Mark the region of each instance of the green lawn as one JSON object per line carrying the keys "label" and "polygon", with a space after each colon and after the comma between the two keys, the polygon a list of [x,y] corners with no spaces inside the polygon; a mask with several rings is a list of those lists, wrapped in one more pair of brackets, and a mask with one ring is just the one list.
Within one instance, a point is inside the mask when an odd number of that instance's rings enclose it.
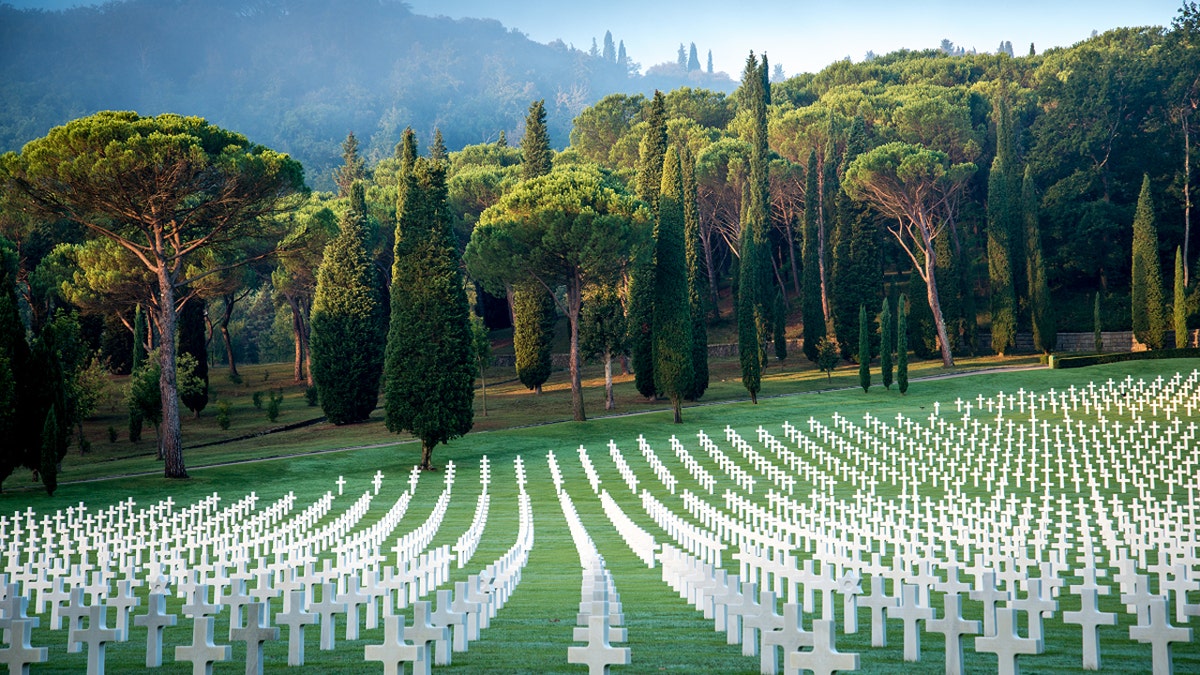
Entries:
{"label": "green lawn", "polygon": [[[492,510],[480,548],[464,570],[452,569],[452,581],[463,580],[503,554],[515,541],[517,521],[513,460],[522,456],[529,474],[536,540],[520,586],[486,632],[444,672],[580,672],[565,662],[580,593],[579,560],[550,480],[545,454],[553,450],[562,468],[566,487],[620,591],[634,661],[626,672],[758,672],[758,659],[746,657],[661,581],[660,569],[646,570],[609,524],[582,471],[576,449],[585,445],[606,486],[629,516],[662,541],[667,541],[620,480],[606,448],[613,438],[645,486],[682,516],[683,503],[662,488],[638,452],[636,438],[642,434],[680,480],[689,476],[670,450],[668,439],[677,434],[695,457],[703,457],[694,438],[703,429],[733,458],[722,431],[729,424],[754,444],[754,429],[761,424],[783,441],[779,426],[786,419],[798,425],[812,416],[827,422],[835,411],[859,420],[866,411],[878,417],[926,417],[939,400],[944,416],[952,401],[1023,389],[1041,391],[1126,377],[1151,378],[1200,367],[1200,361],[1146,361],[1066,371],[1032,370],[913,382],[907,397],[878,388],[830,390],[857,384],[856,370],[846,366],[831,385],[809,367],[769,370],[759,405],[740,400],[718,405],[709,402],[741,397],[735,371],[726,367],[703,404],[685,409],[683,425],[672,425],[664,405],[636,401],[626,377],[618,411],[622,416],[473,433],[436,451],[435,462],[457,464],[457,479],[447,516],[432,545],[452,544],[470,523],[479,489],[479,459],[486,454],[492,463]],[[254,491],[264,505],[294,491],[298,511],[335,487],[337,477],[346,476],[346,493],[323,522],[332,520],[369,487],[376,470],[385,473],[384,486],[359,527],[374,523],[408,486],[409,469],[418,458],[418,448],[385,433],[378,419],[343,429],[319,425],[244,441],[188,450],[191,481],[164,482],[152,457],[98,447],[86,458],[69,458],[58,493],[51,497],[9,479],[0,498],[0,514],[31,508],[43,515],[84,501],[92,513],[127,497],[143,508],[169,496],[186,506],[217,491],[228,504]],[[869,611],[861,607],[857,635],[837,635],[838,650],[860,653],[862,672],[942,672],[942,636],[926,632],[919,664],[903,663],[903,634],[899,621],[889,621],[889,647],[871,649]],[[540,398],[509,385],[489,388],[489,417],[481,427],[527,423],[569,414],[564,392],[553,386]],[[1079,627],[1062,624],[1061,611],[1076,609],[1074,596],[1063,594],[1057,618],[1047,622],[1046,653],[1020,658],[1023,672],[1074,672],[1080,670]],[[1120,626],[1101,628],[1103,661],[1108,672],[1150,671],[1150,646],[1129,641],[1130,618],[1114,596],[1106,597],[1101,608],[1119,613]],[[307,632],[306,667],[324,672],[376,672],[380,664],[362,662],[363,645],[381,643],[382,629],[363,631],[358,642],[339,640],[336,652],[319,651],[316,628]],[[85,656],[65,653],[65,632],[48,632],[45,616],[32,644],[51,647],[51,662],[31,672],[83,672]],[[391,539],[423,523],[442,489],[442,472],[423,475],[410,508]],[[134,642],[107,646],[110,672],[141,670],[145,629],[133,629]],[[185,672],[187,664],[173,663],[173,646],[190,643],[189,621],[166,631],[163,672]],[[1200,672],[1200,647],[1194,642],[1174,645],[1175,672]],[[297,391],[290,392],[280,422],[291,422],[317,415]],[[994,670],[994,656],[977,654],[967,638],[967,671]],[[286,669],[286,642],[266,646],[268,672]],[[601,394],[595,388],[597,369],[589,369],[589,415],[602,415]],[[234,663],[218,664],[215,672],[240,672],[244,645],[234,642]],[[204,417],[184,434],[187,443],[219,436],[196,428],[213,420]],[[295,456],[265,462],[203,467],[208,464],[287,454]],[[707,467],[721,480],[711,504],[721,505],[721,492],[734,485],[709,462]],[[216,642],[227,645],[227,612],[217,621]],[[122,474],[121,480],[75,483],[70,480]],[[964,368],[996,366],[993,359],[964,364]],[[964,604],[969,619],[978,615],[970,602]],[[914,375],[941,371],[931,366]],[[285,366],[268,367],[284,376]]]}

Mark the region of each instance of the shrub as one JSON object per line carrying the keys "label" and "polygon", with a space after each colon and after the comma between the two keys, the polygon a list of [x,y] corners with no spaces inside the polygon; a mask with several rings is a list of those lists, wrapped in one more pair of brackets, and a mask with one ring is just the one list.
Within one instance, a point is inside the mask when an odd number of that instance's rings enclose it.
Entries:
{"label": "shrub", "polygon": [[108,438],[110,443],[115,443],[119,437],[119,432],[114,426],[110,425],[108,427]]}
{"label": "shrub", "polygon": [[274,422],[278,418],[280,411],[280,405],[283,400],[283,395],[281,389],[279,392],[271,391],[270,393],[266,411],[267,415],[269,421]]}
{"label": "shrub", "polygon": [[217,413],[216,419],[219,426],[222,430],[228,430],[230,426],[231,422],[230,412],[231,408],[230,402],[226,400],[221,400],[216,403]]}
{"label": "shrub", "polygon": [[309,407],[315,407],[318,403],[318,389],[314,386],[308,386],[306,389],[304,394],[306,403]]}
{"label": "shrub", "polygon": [[255,408],[262,410],[263,391],[256,391],[252,396],[252,402]]}

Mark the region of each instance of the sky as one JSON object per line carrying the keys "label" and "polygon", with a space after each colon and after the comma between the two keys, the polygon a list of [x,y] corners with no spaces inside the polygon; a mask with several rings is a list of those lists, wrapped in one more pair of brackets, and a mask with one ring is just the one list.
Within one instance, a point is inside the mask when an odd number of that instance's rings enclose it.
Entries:
{"label": "sky", "polygon": [[[564,1],[554,4],[516,0],[405,0],[417,14],[496,19],[542,43],[560,40],[586,51],[594,39],[602,46],[605,30],[611,30],[615,41],[623,40],[630,58],[645,69],[655,64],[675,61],[679,44],[696,43],[702,67],[709,49],[713,54],[714,68],[738,79],[749,52],[767,53],[771,65],[780,64],[787,75],[818,71],[833,62],[846,58],[860,62],[868,51],[881,55],[900,49],[937,48],[944,38],[969,50],[994,53],[1002,41],[1010,41],[1017,56],[1027,54],[1031,43],[1041,52],[1054,46],[1066,47],[1088,38],[1093,33],[1124,26],[1169,25],[1180,7],[1180,0],[1013,0],[986,2],[971,0],[860,0],[850,3],[825,0],[761,0],[750,9],[728,0],[692,0],[688,2],[658,2],[647,0]],[[55,9],[81,4],[78,0],[0,0],[19,8],[32,7]]]}

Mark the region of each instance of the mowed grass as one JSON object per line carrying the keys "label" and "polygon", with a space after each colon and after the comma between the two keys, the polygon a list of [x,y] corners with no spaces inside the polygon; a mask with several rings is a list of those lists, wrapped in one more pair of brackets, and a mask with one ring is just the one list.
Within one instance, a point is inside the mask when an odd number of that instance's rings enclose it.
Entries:
{"label": "mowed grass", "polygon": [[[751,443],[760,424],[782,439],[779,427],[785,419],[798,426],[812,416],[827,422],[834,412],[859,419],[865,411],[882,418],[927,416],[936,400],[948,407],[954,400],[1024,389],[1042,392],[1127,377],[1151,379],[1200,367],[1200,361],[1135,362],[1068,371],[1032,370],[913,382],[907,397],[881,388],[831,390],[823,375],[802,367],[790,373],[779,367],[769,371],[758,406],[743,400],[714,406],[709,399],[739,398],[740,379],[718,376],[704,404],[685,409],[683,425],[673,425],[662,403],[635,405],[628,381],[618,412],[642,414],[474,433],[438,449],[434,459],[442,466],[453,460],[458,471],[449,512],[432,545],[452,544],[469,524],[479,492],[479,457],[487,455],[492,465],[492,509],[480,548],[464,570],[452,569],[452,581],[463,580],[503,554],[514,543],[518,526],[513,462],[519,455],[525,463],[535,522],[535,544],[516,592],[482,637],[443,672],[580,672],[565,662],[579,601],[581,568],[551,482],[545,455],[553,450],[562,468],[566,488],[613,576],[623,604],[634,662],[626,672],[758,673],[758,658],[748,658],[662,582],[660,569],[649,570],[636,559],[609,523],[583,474],[576,448],[586,447],[607,488],[639,525],[666,541],[622,482],[608,457],[607,442],[614,440],[646,487],[680,515],[687,515],[680,500],[663,490],[638,452],[636,438],[642,434],[680,480],[689,476],[671,452],[668,440],[674,434],[699,458],[694,434],[703,429],[723,447],[723,428],[729,424]],[[377,421],[340,429],[319,425],[233,444],[189,450],[190,481],[166,481],[157,475],[127,475],[119,480],[63,484],[53,498],[32,489],[0,494],[0,514],[32,508],[41,515],[84,502],[92,513],[127,498],[144,508],[168,496],[185,506],[217,491],[228,504],[254,490],[262,506],[294,491],[298,511],[332,489],[340,475],[349,482],[324,523],[333,519],[370,486],[376,470],[385,473],[384,486],[359,528],[375,522],[408,487],[409,470],[419,455],[416,445],[399,443]],[[869,611],[859,611],[859,633],[837,636],[838,650],[861,653],[862,672],[943,672],[942,636],[925,633],[920,663],[903,663],[900,621],[889,621],[889,648],[871,648]],[[1080,672],[1080,628],[1061,622],[1061,612],[1078,608],[1074,597],[1064,592],[1056,618],[1048,623],[1045,654],[1020,658],[1023,672]],[[1149,672],[1151,647],[1128,640],[1130,620],[1119,600],[1108,595],[1101,608],[1120,614],[1120,626],[1100,629],[1104,669],[1110,672]],[[381,664],[362,662],[364,645],[382,643],[382,629],[363,630],[357,642],[339,641],[335,652],[319,651],[317,628],[306,631],[306,671],[338,673],[377,672]],[[489,417],[521,418],[519,403],[569,409],[557,383],[539,398],[508,385],[489,387]],[[65,653],[66,632],[47,631],[48,616],[34,633],[33,645],[51,647],[51,661],[32,672],[83,672],[85,655]],[[442,488],[443,472],[422,475],[413,503],[392,539],[424,523]],[[144,629],[133,628],[131,642],[107,646],[109,672],[136,672],[144,667]],[[81,477],[156,471],[154,459],[112,459],[67,465]],[[191,643],[190,622],[181,618],[180,625],[166,630],[163,672],[188,672],[190,664],[173,662],[174,646]],[[1174,645],[1175,672],[1200,672],[1200,650],[1196,641]],[[995,656],[974,653],[972,638],[965,639],[968,672],[995,670]],[[266,646],[266,671],[280,672],[286,669],[286,641]],[[245,645],[234,642],[233,663],[217,664],[215,672],[240,672]],[[263,462],[201,467],[208,464],[283,453],[295,456]],[[831,386],[855,386],[857,374],[846,366]],[[602,394],[589,389],[589,415],[603,414]],[[217,622],[216,642],[227,645],[227,611]],[[720,506],[720,493],[733,484],[713,469],[721,482],[709,502]],[[306,409],[301,397],[284,411],[299,418]],[[978,617],[978,607],[965,602],[967,617]],[[321,452],[350,446],[367,446],[340,452]],[[173,598],[169,608],[178,613],[181,602]],[[995,362],[983,361],[967,367],[987,367]],[[540,416],[526,411],[530,425]]]}

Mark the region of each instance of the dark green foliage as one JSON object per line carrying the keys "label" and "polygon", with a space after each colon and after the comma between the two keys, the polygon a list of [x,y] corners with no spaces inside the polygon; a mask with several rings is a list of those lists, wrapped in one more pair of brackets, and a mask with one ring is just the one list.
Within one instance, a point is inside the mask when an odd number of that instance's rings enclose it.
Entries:
{"label": "dark green foliage", "polygon": [[[138,419],[149,423],[156,428],[162,423],[162,400],[159,386],[161,367],[156,359],[149,358],[130,375],[127,396],[127,403],[132,413],[137,413]],[[138,442],[132,438],[132,428],[131,427],[131,442]],[[139,441],[141,430],[139,426]]]}
{"label": "dark green foliage", "polygon": [[884,387],[889,390],[893,382],[893,370],[894,366],[893,353],[895,346],[895,328],[891,311],[889,298],[883,297],[879,321],[881,338],[880,359],[881,379]]}
{"label": "dark green foliage", "polygon": [[896,330],[897,370],[896,379],[898,388],[901,394],[905,394],[908,387],[908,339],[907,310],[908,302],[905,296],[901,294],[897,307],[897,326]]}
{"label": "dark green foliage", "polygon": [[406,127],[402,133],[401,140],[397,145],[395,149],[395,158],[400,160],[400,170],[402,176],[412,171],[414,165],[418,154],[418,150],[415,133],[411,127]]}
{"label": "dark green foliage", "polygon": [[691,384],[685,394],[687,400],[698,400],[707,389],[709,381],[707,316],[709,312],[710,285],[702,254],[695,168],[695,161],[687,144],[680,149],[683,174],[683,198],[689,299],[692,322],[692,360],[693,376]]}
{"label": "dark green foliage", "polygon": [[552,167],[553,156],[546,124],[546,113],[543,99],[531,103],[525,124],[525,132],[521,142],[522,164],[522,180],[528,180],[549,173]]}
{"label": "dark green foliage", "polygon": [[[131,375],[137,372],[144,364],[147,354],[146,344],[147,332],[147,319],[139,304],[135,313]],[[144,421],[140,406],[131,404],[129,408],[129,421],[128,426],[130,443],[140,442]]]}
{"label": "dark green foliage", "polygon": [[195,364],[191,375],[201,381],[202,385],[185,392],[180,388],[180,397],[185,406],[193,412],[197,418],[208,403],[209,398],[208,383],[208,353],[206,341],[205,315],[205,305],[202,299],[192,298],[179,312],[178,351],[180,355],[187,354],[192,356]]}
{"label": "dark green foliage", "polygon": [[[881,227],[868,209],[848,197],[840,188],[832,197],[835,206],[832,215],[834,221],[830,302],[832,306],[835,334],[842,336],[841,343],[844,358],[849,358],[857,351],[855,323],[858,305],[872,306],[878,300],[883,283],[883,270],[880,248]],[[856,117],[851,121],[841,168],[842,172],[856,154],[864,149],[866,129],[862,117]]]}
{"label": "dark green foliage", "polygon": [[337,188],[339,197],[349,197],[351,187],[355,181],[367,178],[365,162],[359,154],[359,143],[353,132],[349,132],[342,144],[343,165],[333,171],[333,181]]}
{"label": "dark green foliage", "polygon": [[486,418],[487,413],[486,369],[492,364],[492,347],[490,339],[490,333],[482,317],[472,312],[470,318],[472,345],[472,349],[478,368],[478,372],[481,385],[481,393],[482,413]]}
{"label": "dark green foliage", "polygon": [[51,405],[47,412],[42,429],[40,462],[39,469],[40,477],[48,495],[53,495],[57,487],[57,474],[59,459],[59,448],[63,445],[65,453],[65,444],[55,407]]}
{"label": "dark green foliage", "polygon": [[1053,367],[1057,369],[1066,369],[1132,361],[1172,359],[1193,359],[1200,358],[1200,348],[1178,348],[1136,352],[1126,352],[1080,356],[1056,357],[1053,361]]}
{"label": "dark green foliage", "polygon": [[840,348],[836,340],[828,336],[823,336],[818,344],[818,353],[816,362],[820,371],[827,375],[827,382],[831,382],[831,374],[840,360]]}
{"label": "dark green foliage", "polygon": [[552,343],[554,336],[554,325],[557,317],[554,300],[549,291],[538,282],[526,282],[513,287],[512,300],[513,320],[513,341],[516,371],[521,383],[527,388],[540,393],[541,387],[550,377],[552,370]]}
{"label": "dark green foliage", "polygon": [[1166,329],[1165,302],[1161,268],[1158,252],[1158,239],[1149,176],[1145,175],[1138,201],[1133,226],[1133,251],[1131,275],[1132,326],[1136,339],[1153,349],[1163,349]]}
{"label": "dark green foliage", "polygon": [[646,113],[646,129],[639,146],[639,159],[637,175],[637,197],[656,209],[658,197],[661,190],[662,168],[668,145],[665,103],[665,98],[661,92],[656,90]]}
{"label": "dark green foliage", "polygon": [[217,411],[216,419],[219,427],[223,430],[228,430],[231,424],[231,403],[227,400],[219,400],[216,405]]}
{"label": "dark green foliage", "polygon": [[651,240],[636,245],[632,254],[629,275],[629,303],[626,323],[629,347],[636,389],[644,398],[653,399],[658,393],[654,373],[653,346],[653,304],[655,284],[654,252]]}
{"label": "dark green foliage", "polygon": [[107,431],[108,438],[110,443],[115,443],[119,438],[119,433],[117,429],[113,426],[109,424]]}
{"label": "dark green foliage", "polygon": [[818,223],[819,214],[818,177],[819,168],[815,148],[809,154],[806,184],[806,198],[803,223],[802,252],[802,298],[801,302],[804,344],[803,348],[806,358],[815,362],[818,351],[818,342],[826,334],[820,294]]}
{"label": "dark green foliage", "polygon": [[350,207],[342,218],[338,235],[326,247],[318,275],[311,316],[312,333],[310,343],[313,378],[325,416],[336,426],[367,420],[377,404],[388,315],[382,276],[364,244],[370,224],[366,209],[363,185],[357,182],[351,189]]}
{"label": "dark green foliage", "polygon": [[871,355],[870,346],[869,327],[865,305],[860,305],[859,318],[859,352],[858,356],[859,366],[859,383],[865,393],[869,390],[871,383],[870,367]]}
{"label": "dark green foliage", "polygon": [[1175,254],[1174,284],[1173,295],[1173,324],[1176,348],[1188,347],[1188,339],[1186,293],[1186,287],[1184,280],[1182,253],[1181,248],[1177,247]]}
{"label": "dark green foliage", "polygon": [[684,230],[683,183],[678,151],[667,150],[662,169],[662,187],[658,205],[658,220],[655,230],[655,289],[653,307],[653,344],[654,374],[656,387],[671,400],[675,423],[681,423],[681,401],[693,383],[692,358],[693,347],[691,331],[692,322]]}
{"label": "dark green foliage", "polygon": [[739,238],[738,327],[739,357],[744,385],[750,394],[752,403],[757,403],[764,358],[764,338],[769,328],[768,322],[773,295],[770,291],[771,277],[767,231],[770,221],[770,197],[768,175],[769,152],[767,130],[767,113],[770,97],[766,58],[759,62],[752,53],[748,57],[739,94],[741,103],[750,113],[748,178],[743,187],[741,225]]}
{"label": "dark green foliage", "polygon": [[782,361],[787,358],[786,321],[787,317],[786,307],[782,289],[776,289],[771,316],[773,350],[777,360]]}
{"label": "dark green foliage", "polygon": [[252,395],[252,402],[253,406],[257,409],[262,409],[263,391],[255,391]]}
{"label": "dark green foliage", "polygon": [[434,137],[430,147],[430,159],[437,161],[446,161],[448,158],[448,153],[441,130],[435,129]]}
{"label": "dark green foliage", "polygon": [[20,395],[19,387],[29,380],[25,375],[30,356],[23,323],[20,318],[15,290],[16,256],[11,254],[6,241],[0,237],[0,433],[0,437],[9,440],[0,444],[0,483],[18,467],[25,463],[24,452],[24,438],[28,435],[19,433],[21,420],[28,419],[27,398]]}
{"label": "dark green foliage", "polygon": [[906,337],[915,357],[921,359],[930,359],[938,353],[937,334],[932,312],[926,299],[927,293],[923,278],[914,270],[909,276],[908,291],[906,295],[911,299],[907,308],[907,323],[908,327]]}
{"label": "dark green foliage", "polygon": [[1035,348],[1047,354],[1053,350],[1057,342],[1057,323],[1048,281],[1045,260],[1042,248],[1039,218],[1038,200],[1030,168],[1026,167],[1022,185],[1022,212],[1025,230],[1026,268],[1031,320]]}
{"label": "dark green foliage", "polygon": [[1001,156],[997,155],[992,164],[988,182],[988,205],[987,252],[991,306],[991,323],[992,349],[1002,356],[1014,346],[1017,328],[1016,317],[1016,298],[1013,283],[1013,278],[1010,235],[1012,231],[1012,201],[1008,192],[1009,180]]}
{"label": "dark green foliage", "polygon": [[269,399],[266,408],[266,414],[269,421],[274,422],[277,420],[280,413],[280,409],[283,399],[282,391],[272,390],[269,394]]}
{"label": "dark green foliage", "polygon": [[430,470],[433,447],[464,435],[473,426],[473,402],[476,365],[472,346],[473,338],[459,255],[450,231],[445,170],[441,164],[418,160],[403,182],[402,210],[398,210],[391,296],[391,322],[387,334],[386,373],[384,389],[385,423],[390,432],[408,431],[422,441],[421,469]]}
{"label": "dark green foliage", "polygon": [[617,289],[611,285],[605,284],[594,289],[584,298],[581,310],[580,341],[580,349],[586,358],[602,358],[605,366],[606,386],[606,410],[616,409],[612,386],[612,357],[626,353],[628,337],[624,312]]}
{"label": "dark green foliage", "polygon": [[318,389],[314,386],[307,386],[304,393],[306,405],[310,407],[314,407],[318,405],[319,399]]}

